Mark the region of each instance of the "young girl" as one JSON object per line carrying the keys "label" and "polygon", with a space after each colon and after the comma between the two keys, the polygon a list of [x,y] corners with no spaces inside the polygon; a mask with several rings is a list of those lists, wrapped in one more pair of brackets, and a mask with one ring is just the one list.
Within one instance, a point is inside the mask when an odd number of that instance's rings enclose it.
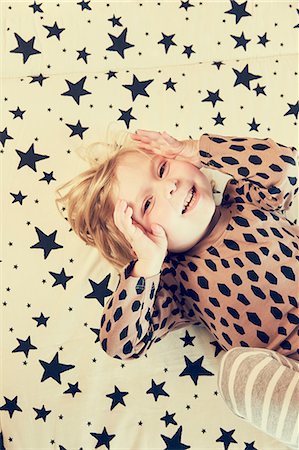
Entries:
{"label": "young girl", "polygon": [[[110,301],[104,305],[99,337],[103,350],[110,356],[120,359],[137,358],[171,331],[193,324],[205,325],[226,352],[221,360],[218,381],[220,391],[229,408],[235,413],[291,448],[298,448],[299,423],[298,418],[299,385],[298,251],[299,227],[285,218],[284,211],[291,206],[297,192],[298,161],[296,148],[278,144],[271,139],[243,138],[204,133],[199,140],[178,141],[165,133],[140,130],[131,136],[138,144],[137,149],[119,153],[110,159],[105,168],[89,174],[80,189],[76,188],[68,198],[71,209],[69,219],[74,229],[85,241],[98,246],[104,256],[121,269],[119,283]],[[216,207],[209,181],[200,169],[205,167],[218,170],[231,176],[225,188],[221,204]],[[113,211],[114,225],[108,216],[102,217],[99,209]],[[121,234],[125,239],[121,247]]]}

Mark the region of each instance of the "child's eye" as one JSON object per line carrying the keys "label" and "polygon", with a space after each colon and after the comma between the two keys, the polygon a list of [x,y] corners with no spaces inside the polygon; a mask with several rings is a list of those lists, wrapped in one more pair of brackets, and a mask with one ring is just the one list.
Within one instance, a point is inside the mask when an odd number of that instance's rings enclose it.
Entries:
{"label": "child's eye", "polygon": [[[160,167],[159,174],[162,172],[160,172],[163,167],[164,169],[164,167],[167,163],[166,162]],[[164,171],[163,172],[164,174]]]}
{"label": "child's eye", "polygon": [[[160,167],[159,171],[159,175],[160,177],[161,169],[163,169],[163,175],[164,173],[164,169],[165,171],[164,166],[168,163],[166,162]],[[151,202],[148,200],[147,200],[144,207],[144,213],[145,213],[147,209],[146,205],[148,205],[146,204]]]}

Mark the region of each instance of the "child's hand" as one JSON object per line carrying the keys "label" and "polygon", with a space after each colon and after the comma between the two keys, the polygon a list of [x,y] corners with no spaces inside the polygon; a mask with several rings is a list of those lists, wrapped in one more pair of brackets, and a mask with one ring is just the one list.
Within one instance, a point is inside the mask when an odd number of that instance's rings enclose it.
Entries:
{"label": "child's hand", "polygon": [[143,149],[152,154],[164,155],[166,158],[179,160],[191,163],[200,168],[202,166],[199,161],[197,147],[198,141],[190,139],[184,140],[178,140],[170,135],[166,132],[161,133],[156,131],[142,130],[138,129],[135,133],[130,134],[132,139],[139,142],[138,148]]}
{"label": "child's hand", "polygon": [[130,134],[133,140],[140,142],[138,146],[141,149],[147,150],[152,153],[163,155],[167,158],[171,159],[177,157],[181,153],[182,153],[185,147],[185,141],[180,141],[171,136],[167,133],[165,131],[162,133],[154,131],[142,130],[137,130],[136,133],[132,133]]}
{"label": "child's hand", "polygon": [[167,253],[168,243],[167,237],[164,229],[160,226],[159,233],[154,230],[150,233],[132,218],[133,209],[126,204],[126,201],[123,205],[120,199],[119,199],[116,204],[114,212],[114,220],[115,224],[125,237],[132,247],[139,261],[148,262],[152,264],[155,262],[161,266]]}

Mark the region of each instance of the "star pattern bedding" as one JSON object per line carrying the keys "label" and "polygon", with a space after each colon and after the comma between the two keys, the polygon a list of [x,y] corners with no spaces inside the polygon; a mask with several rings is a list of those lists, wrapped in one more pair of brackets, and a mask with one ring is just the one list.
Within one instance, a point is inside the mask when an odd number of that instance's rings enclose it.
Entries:
{"label": "star pattern bedding", "polygon": [[[174,331],[137,360],[121,361],[110,357],[102,349],[99,338],[101,311],[117,288],[118,273],[99,257],[97,250],[84,244],[72,231],[55,206],[56,188],[89,167],[77,155],[78,147],[109,139],[108,123],[121,131],[133,131],[138,128],[167,131],[179,139],[195,138],[204,133],[237,136],[268,137],[289,147],[298,147],[297,129],[298,109],[298,10],[296,2],[238,2],[234,1],[210,2],[173,1],[169,2],[101,2],[84,1],[46,2],[1,2],[1,84],[2,104],[0,133],[2,164],[2,257],[1,348],[0,447],[7,450],[74,449],[173,449],[186,448],[206,450],[288,450],[284,446],[232,413],[218,393],[216,381],[222,351],[212,335],[203,327],[191,325]],[[219,205],[229,176],[206,168],[216,181],[215,202]],[[298,205],[295,201],[285,215],[290,221],[298,222]]]}

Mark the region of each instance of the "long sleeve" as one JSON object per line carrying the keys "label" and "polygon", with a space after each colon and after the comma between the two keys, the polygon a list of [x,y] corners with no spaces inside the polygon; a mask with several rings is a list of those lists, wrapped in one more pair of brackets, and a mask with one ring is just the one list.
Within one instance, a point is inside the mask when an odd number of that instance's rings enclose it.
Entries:
{"label": "long sleeve", "polygon": [[233,180],[229,181],[225,200],[229,201],[231,197],[240,202],[251,202],[265,210],[285,210],[289,209],[298,190],[297,182],[298,176],[298,153],[295,147],[288,147],[277,143],[270,138],[263,139],[246,137],[226,136],[205,133],[199,138],[197,152],[200,163],[208,168],[218,170],[232,176]]}
{"label": "long sleeve", "polygon": [[150,348],[153,342],[157,342],[170,331],[188,326],[190,319],[184,317],[184,311],[176,294],[178,285],[163,281],[165,275],[169,281],[175,279],[171,276],[172,268],[162,267],[160,273],[150,277],[135,277],[130,275],[136,262],[134,259],[120,273],[120,279],[115,292],[103,308],[100,330],[100,342],[103,349],[108,355],[118,359],[129,359],[138,358],[143,353]]}

